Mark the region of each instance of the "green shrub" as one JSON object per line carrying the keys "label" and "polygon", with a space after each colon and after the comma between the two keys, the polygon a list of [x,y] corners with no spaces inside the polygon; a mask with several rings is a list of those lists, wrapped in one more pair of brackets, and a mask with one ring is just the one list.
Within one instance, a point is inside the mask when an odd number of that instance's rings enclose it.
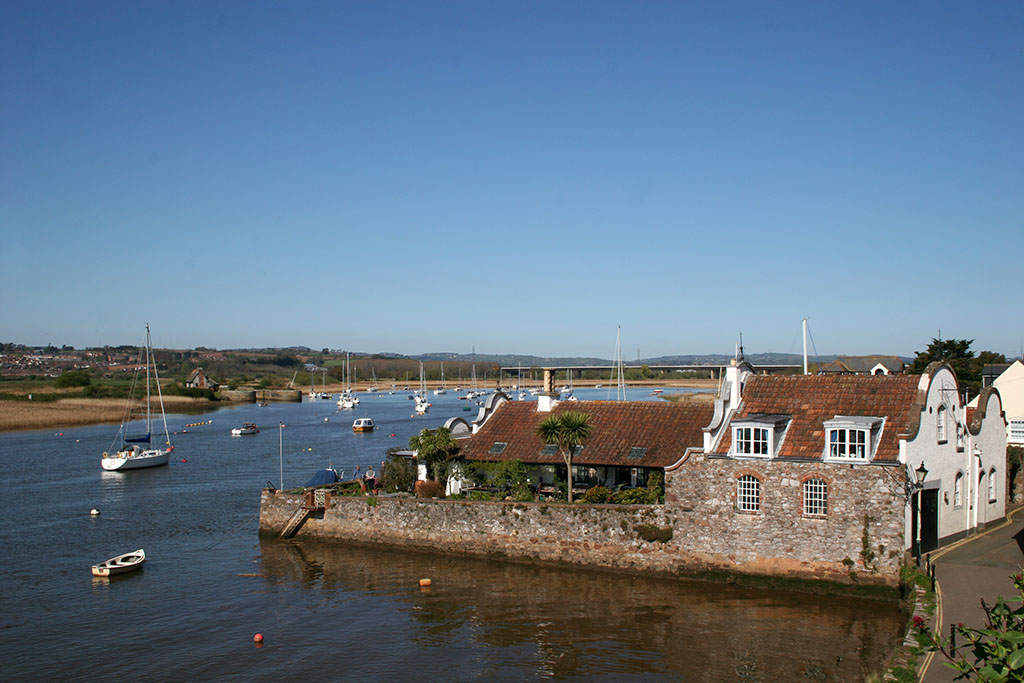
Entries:
{"label": "green shrub", "polygon": [[180,396],[185,396],[195,398],[201,398],[212,401],[217,400],[216,393],[213,389],[206,389],[186,387],[180,384],[173,383],[162,389],[163,394],[169,396],[173,395]]}
{"label": "green shrub", "polygon": [[416,481],[414,489],[416,496],[422,498],[444,498],[444,483],[437,481]]}
{"label": "green shrub", "polygon": [[663,501],[664,497],[664,475],[662,471],[658,470],[654,470],[648,475],[647,488],[653,496],[655,502]]}
{"label": "green shrub", "polygon": [[415,463],[409,458],[393,455],[388,455],[381,469],[380,488],[388,492],[413,492],[417,475],[417,468]]}
{"label": "green shrub", "polygon": [[636,504],[653,504],[657,502],[657,498],[650,490],[643,488],[631,488],[616,492],[612,497],[612,503],[627,505]]}
{"label": "green shrub", "polygon": [[583,503],[598,504],[609,503],[612,500],[613,492],[608,488],[601,486],[596,486],[587,490],[583,495],[581,499]]}
{"label": "green shrub", "polygon": [[55,382],[55,386],[61,388],[85,386],[91,384],[91,377],[88,372],[81,370],[70,370],[62,373]]}

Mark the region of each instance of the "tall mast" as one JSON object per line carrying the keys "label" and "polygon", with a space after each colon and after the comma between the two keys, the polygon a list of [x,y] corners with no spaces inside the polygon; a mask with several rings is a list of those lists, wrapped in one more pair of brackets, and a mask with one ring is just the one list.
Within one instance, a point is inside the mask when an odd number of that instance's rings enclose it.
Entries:
{"label": "tall mast", "polygon": [[150,353],[151,339],[149,326],[147,321],[146,326],[146,389],[147,393],[146,410],[146,421],[147,435],[151,436],[151,413],[150,402],[151,398],[150,387],[150,361],[151,363]]}
{"label": "tall mast", "polygon": [[808,364],[807,341],[807,319],[805,316],[802,321],[803,350],[803,374],[808,375]]}

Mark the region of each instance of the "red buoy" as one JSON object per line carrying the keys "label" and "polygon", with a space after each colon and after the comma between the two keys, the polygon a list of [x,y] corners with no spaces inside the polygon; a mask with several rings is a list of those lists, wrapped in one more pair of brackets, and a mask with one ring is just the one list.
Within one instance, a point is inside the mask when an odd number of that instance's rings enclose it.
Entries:
{"label": "red buoy", "polygon": [[263,638],[262,634],[258,633],[256,633],[253,637],[253,641],[256,643],[261,643],[263,642]]}

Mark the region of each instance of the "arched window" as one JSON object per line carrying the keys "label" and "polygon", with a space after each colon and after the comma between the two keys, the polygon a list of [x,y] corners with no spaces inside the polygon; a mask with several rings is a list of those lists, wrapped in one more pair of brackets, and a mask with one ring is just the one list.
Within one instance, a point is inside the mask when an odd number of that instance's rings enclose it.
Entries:
{"label": "arched window", "polygon": [[989,472],[988,487],[988,496],[989,502],[996,502],[996,471],[993,467]]}
{"label": "arched window", "polygon": [[737,483],[737,507],[740,511],[751,512],[760,512],[760,491],[761,485],[759,480],[754,476],[747,474],[738,478]]}
{"label": "arched window", "polygon": [[959,507],[962,506],[963,502],[962,496],[963,472],[957,472],[954,482],[953,493],[953,502],[955,507]]}
{"label": "arched window", "polygon": [[945,406],[939,406],[936,415],[936,437],[938,442],[946,442],[946,410]]}
{"label": "arched window", "polygon": [[812,478],[803,482],[803,511],[805,515],[816,516],[823,516],[827,515],[828,509],[828,485],[823,479],[817,478]]}

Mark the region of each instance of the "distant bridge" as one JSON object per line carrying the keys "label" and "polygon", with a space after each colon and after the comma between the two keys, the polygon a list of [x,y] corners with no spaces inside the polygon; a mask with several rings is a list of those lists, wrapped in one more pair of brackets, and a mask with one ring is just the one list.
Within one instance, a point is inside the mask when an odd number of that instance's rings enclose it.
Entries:
{"label": "distant bridge", "polygon": [[[710,372],[712,378],[719,378],[729,363],[717,364],[650,364],[645,366],[651,371],[662,374],[675,371],[691,372]],[[554,373],[568,372],[570,376],[575,376],[575,372],[592,371],[604,371],[610,374],[616,369],[616,365],[563,365],[561,366],[541,366],[542,370]],[[760,374],[766,374],[793,371],[802,371],[803,366],[799,364],[752,364],[754,371]],[[502,366],[500,370],[501,374],[515,375],[524,369],[518,366]],[[623,369],[639,369],[646,364],[623,364]]]}

